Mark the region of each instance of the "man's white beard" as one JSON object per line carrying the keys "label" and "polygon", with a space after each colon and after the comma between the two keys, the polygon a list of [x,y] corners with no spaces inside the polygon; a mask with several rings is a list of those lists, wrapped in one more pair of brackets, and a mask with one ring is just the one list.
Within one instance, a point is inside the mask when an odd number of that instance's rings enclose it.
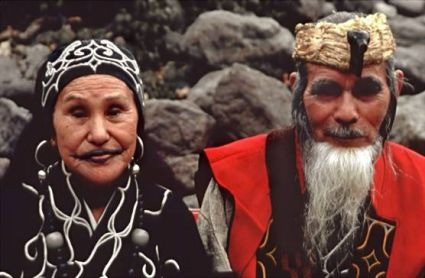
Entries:
{"label": "man's white beard", "polygon": [[[373,180],[374,168],[374,160],[381,150],[383,141],[378,140],[372,145],[366,147],[350,148],[336,147],[328,143],[320,143],[310,140],[305,143],[303,147],[304,166],[306,185],[309,197],[305,210],[304,246],[311,261],[316,263],[325,258],[328,253],[335,246],[328,246],[329,237],[338,229],[337,242],[348,236],[347,241],[343,244],[343,248],[347,248],[352,245],[353,236],[349,236],[359,225],[359,214],[368,195]],[[335,221],[339,222],[336,228]]]}

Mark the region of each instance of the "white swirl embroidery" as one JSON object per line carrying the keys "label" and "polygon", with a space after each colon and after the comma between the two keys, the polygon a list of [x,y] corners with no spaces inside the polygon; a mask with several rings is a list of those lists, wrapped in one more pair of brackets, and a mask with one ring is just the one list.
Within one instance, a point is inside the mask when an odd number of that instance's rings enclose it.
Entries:
{"label": "white swirl embroidery", "polygon": [[[61,54],[55,61],[47,63],[45,76],[47,80],[42,82],[42,107],[45,107],[48,97],[52,90],[58,91],[60,80],[64,73],[72,69],[75,69],[81,67],[90,67],[93,72],[96,72],[98,65],[105,64],[115,66],[126,73],[133,83],[138,95],[142,96],[142,82],[139,76],[140,71],[138,66],[136,60],[130,58],[113,43],[105,39],[99,41],[91,40],[88,45],[82,46],[82,41],[76,41],[67,46]],[[68,58],[73,55],[75,57]]]}

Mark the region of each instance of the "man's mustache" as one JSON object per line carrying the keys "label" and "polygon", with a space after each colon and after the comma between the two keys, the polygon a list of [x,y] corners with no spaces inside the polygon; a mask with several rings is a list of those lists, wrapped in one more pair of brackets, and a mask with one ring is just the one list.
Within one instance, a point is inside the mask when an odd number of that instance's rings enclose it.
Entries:
{"label": "man's mustache", "polygon": [[122,153],[122,149],[95,149],[83,153],[81,154],[76,154],[75,157],[83,160],[88,159],[94,156],[109,155],[116,155]]}
{"label": "man's mustache", "polygon": [[360,138],[365,136],[365,134],[362,130],[353,128],[345,127],[338,127],[334,128],[326,128],[324,132],[326,136],[330,136],[335,137],[342,139],[353,139]]}

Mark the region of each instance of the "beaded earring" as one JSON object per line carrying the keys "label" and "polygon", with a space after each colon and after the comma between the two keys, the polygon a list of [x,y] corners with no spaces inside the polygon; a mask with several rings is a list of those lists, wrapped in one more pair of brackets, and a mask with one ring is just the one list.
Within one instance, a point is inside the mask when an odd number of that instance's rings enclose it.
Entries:
{"label": "beaded earring", "polygon": [[133,179],[138,189],[137,201],[137,205],[138,209],[137,211],[134,228],[131,234],[131,240],[134,246],[132,255],[133,257],[133,267],[128,270],[128,277],[135,277],[136,273],[138,253],[145,247],[149,244],[150,237],[148,232],[144,228],[144,215],[143,192],[142,188],[137,181],[137,177],[140,172],[140,167],[136,162],[140,162],[144,154],[144,145],[142,140],[138,135],[137,140],[138,146],[137,144],[135,155],[137,158],[133,160],[133,164],[131,167],[131,172]]}
{"label": "beaded earring", "polygon": [[67,264],[65,256],[64,243],[64,238],[61,232],[57,230],[57,226],[49,196],[47,180],[50,169],[52,168],[54,164],[46,165],[40,158],[40,153],[42,149],[48,147],[48,141],[44,140],[37,145],[34,158],[38,165],[42,167],[42,169],[38,171],[38,176],[40,184],[40,189],[42,193],[45,197],[44,200],[44,204],[43,208],[45,219],[42,230],[45,235],[46,245],[49,251],[52,256],[53,260],[52,262],[56,265],[57,269],[56,277],[68,277],[67,270]]}

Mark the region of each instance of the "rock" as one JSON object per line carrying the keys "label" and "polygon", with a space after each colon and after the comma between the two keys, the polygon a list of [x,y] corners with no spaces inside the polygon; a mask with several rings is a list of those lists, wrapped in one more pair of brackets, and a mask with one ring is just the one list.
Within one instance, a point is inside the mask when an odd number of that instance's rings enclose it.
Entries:
{"label": "rock", "polygon": [[8,56],[0,56],[0,67],[1,71],[0,78],[0,85],[1,83],[0,89],[5,84],[11,83],[14,78],[22,76],[18,66],[17,62],[12,58]]}
{"label": "rock", "polygon": [[324,7],[325,0],[299,0],[299,4],[298,11],[306,17],[312,20],[309,21],[316,21],[319,17],[323,15],[323,12],[327,12],[327,9],[329,9],[329,5]]}
{"label": "rock", "polygon": [[180,101],[151,99],[146,101],[144,111],[146,122],[145,130],[148,136],[158,149],[159,154],[163,157],[171,155],[185,155],[199,152],[206,146],[215,122],[213,118],[203,111],[196,105],[190,102],[184,100]]}
{"label": "rock", "polygon": [[211,141],[212,145],[220,144],[268,131],[272,129],[287,126],[291,123],[291,117],[290,113],[292,96],[287,87],[281,82],[247,66],[235,63],[232,67],[211,73],[202,78],[192,89],[187,99],[196,103],[205,111],[213,116],[217,122],[214,136]]}
{"label": "rock", "polygon": [[240,15],[225,11],[212,11],[201,14],[191,26],[187,30],[183,36],[181,46],[184,53],[190,57],[208,66],[216,69],[231,65],[235,62],[245,63],[263,71],[273,76],[280,77],[284,70],[292,69],[293,66],[291,56],[294,40],[294,38],[290,31],[278,24],[273,18],[258,17],[254,15]]}
{"label": "rock", "polygon": [[405,1],[407,0],[388,0],[389,4],[394,5],[398,10],[401,14],[409,16],[417,16],[423,13],[425,9],[425,1],[421,0],[411,0]]}
{"label": "rock", "polygon": [[19,107],[12,101],[8,99],[4,98],[0,98],[0,122],[2,123],[0,126],[0,157],[10,157],[13,153],[18,139],[21,133],[26,125],[31,119],[31,114],[26,109]]}
{"label": "rock", "polygon": [[344,0],[340,0],[338,1],[332,1],[335,5],[336,9],[334,10],[338,11],[359,12],[367,14],[373,12],[374,6],[374,1],[360,1]]}
{"label": "rock", "polygon": [[171,156],[165,157],[165,161],[169,166],[172,170],[174,175],[174,179],[180,184],[183,188],[173,189],[184,195],[193,194],[195,193],[194,182],[194,175],[198,168],[198,164],[199,154],[189,154],[182,156]]}
{"label": "rock", "polygon": [[332,3],[328,2],[324,2],[322,5],[322,16],[324,17],[329,15],[335,11],[336,9],[335,5]]}
{"label": "rock", "polygon": [[425,156],[425,91],[419,94],[411,96],[408,95],[399,97],[397,111],[393,127],[390,135],[390,139],[415,150]]}
{"label": "rock", "polygon": [[398,15],[389,21],[390,25],[396,40],[397,46],[410,46],[416,44],[425,44],[425,15],[420,17],[412,18],[402,16]]}
{"label": "rock", "polygon": [[28,108],[33,105],[31,96],[33,95],[34,87],[34,81],[32,81],[22,77],[21,72],[19,69],[18,64],[13,58],[0,56],[0,67],[1,71],[0,78],[0,97],[5,97],[11,99],[21,106]]}
{"label": "rock", "polygon": [[1,181],[10,165],[10,160],[7,158],[0,157],[0,181]]}
{"label": "rock", "polygon": [[425,57],[425,44],[416,44],[409,47],[398,47],[395,52],[396,68],[402,69],[408,82],[414,86],[414,92],[420,92],[425,90],[425,68],[422,59],[417,59],[420,57]]}
{"label": "rock", "polygon": [[32,96],[34,92],[35,82],[30,80],[25,79],[21,79],[18,75],[14,78],[10,82],[0,86],[0,97],[5,97],[10,99],[14,101],[17,105],[25,108],[30,110],[34,106],[34,102]]}
{"label": "rock", "polygon": [[37,71],[46,58],[50,53],[50,49],[46,46],[41,44],[35,44],[37,45],[30,46],[26,48],[26,57],[22,64],[20,65],[23,67],[24,77],[27,79],[35,80],[36,79]]}
{"label": "rock", "polygon": [[12,50],[11,44],[9,40],[5,41],[0,42],[0,57],[3,56],[10,56],[11,54],[11,48]]}
{"label": "rock", "polygon": [[374,12],[377,12],[385,14],[388,18],[394,18],[397,14],[397,9],[393,6],[388,4],[383,1],[379,1],[374,4]]}
{"label": "rock", "polygon": [[177,32],[171,31],[169,31],[165,33],[164,38],[164,46],[167,51],[172,55],[177,56],[180,54],[181,50],[181,44],[180,44],[183,35]]}
{"label": "rock", "polygon": [[[58,46],[62,45],[67,44],[77,39],[77,37],[76,33],[72,30],[71,25],[67,24],[64,24],[61,28],[60,30],[54,31],[50,30],[39,34],[36,37],[35,41],[42,44],[47,45],[54,45]],[[109,39],[111,38],[106,38]]]}

